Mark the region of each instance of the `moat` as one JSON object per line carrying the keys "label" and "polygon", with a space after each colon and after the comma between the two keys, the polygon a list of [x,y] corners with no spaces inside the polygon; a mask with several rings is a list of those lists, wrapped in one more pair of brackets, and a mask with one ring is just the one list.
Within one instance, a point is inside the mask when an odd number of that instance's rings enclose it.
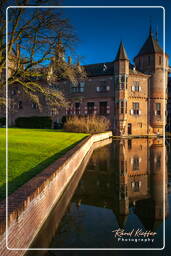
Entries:
{"label": "moat", "polygon": [[[165,227],[164,223],[166,220],[166,245],[167,243],[168,228],[171,224],[169,217],[170,168],[171,146],[171,141],[166,139],[166,143],[161,139],[138,139],[108,140],[105,146],[95,149],[90,158],[87,165],[80,167],[63,195],[58,203],[54,208],[32,245],[35,248],[49,248],[49,251],[34,251],[34,255],[43,255],[50,256],[54,248],[136,248],[162,248],[164,244],[165,238],[164,231]],[[120,236],[117,236],[117,232],[120,228]],[[121,235],[121,230],[126,233]],[[31,251],[26,255],[31,255]],[[58,255],[57,253],[52,255]]]}

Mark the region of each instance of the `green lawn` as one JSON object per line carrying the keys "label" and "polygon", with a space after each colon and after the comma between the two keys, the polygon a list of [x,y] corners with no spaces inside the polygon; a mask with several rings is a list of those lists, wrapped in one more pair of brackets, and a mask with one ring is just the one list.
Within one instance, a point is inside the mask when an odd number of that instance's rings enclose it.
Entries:
{"label": "green lawn", "polygon": [[[22,129],[10,128],[9,131],[8,142],[9,140],[8,147],[9,154],[8,163],[8,167],[9,173],[8,177],[9,187],[9,193],[11,193],[31,178],[36,174],[42,170],[55,160],[65,153],[71,148],[75,145],[87,135],[85,134],[60,132],[52,130],[28,129]],[[5,129],[0,128],[0,199],[5,198]]]}

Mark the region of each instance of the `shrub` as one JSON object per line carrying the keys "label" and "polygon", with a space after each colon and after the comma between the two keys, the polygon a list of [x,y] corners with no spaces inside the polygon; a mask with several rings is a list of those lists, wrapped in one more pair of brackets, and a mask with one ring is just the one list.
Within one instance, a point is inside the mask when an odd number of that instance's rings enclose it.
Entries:
{"label": "shrub", "polygon": [[23,128],[42,128],[47,129],[51,128],[52,124],[52,121],[50,117],[43,117],[33,116],[31,117],[20,117],[15,120],[15,123],[16,127]]}
{"label": "shrub", "polygon": [[83,117],[73,116],[68,119],[64,125],[64,129],[65,131],[83,133],[88,133],[92,134],[102,132],[109,130],[110,126],[110,121],[105,118],[106,117],[100,116],[91,116]]}
{"label": "shrub", "polygon": [[4,117],[0,117],[0,127],[3,126],[7,125],[6,124],[6,118]]}

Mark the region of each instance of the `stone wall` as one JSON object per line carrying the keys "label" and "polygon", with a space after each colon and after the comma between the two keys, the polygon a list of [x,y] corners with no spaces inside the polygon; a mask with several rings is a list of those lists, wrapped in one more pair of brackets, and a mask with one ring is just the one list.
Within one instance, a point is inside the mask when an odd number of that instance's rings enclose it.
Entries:
{"label": "stone wall", "polygon": [[104,132],[106,133],[97,134],[90,136],[85,139],[67,153],[29,181],[12,194],[9,196],[8,203],[8,249],[6,248],[5,243],[6,232],[5,231],[5,201],[1,202],[0,207],[0,255],[7,256],[19,256],[24,255],[25,251],[20,248],[28,248],[36,235],[47,218],[53,207],[61,196],[69,182],[80,165],[82,161],[95,142],[110,138],[112,136],[112,132]]}

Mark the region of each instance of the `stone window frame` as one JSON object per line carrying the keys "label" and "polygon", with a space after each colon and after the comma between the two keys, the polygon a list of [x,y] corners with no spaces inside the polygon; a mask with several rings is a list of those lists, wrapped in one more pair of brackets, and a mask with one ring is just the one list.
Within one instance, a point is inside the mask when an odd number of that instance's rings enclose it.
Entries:
{"label": "stone window frame", "polygon": [[132,91],[136,92],[140,92],[142,89],[140,85],[140,81],[133,81],[133,86],[131,88]]}
{"label": "stone window frame", "polygon": [[72,84],[71,89],[72,93],[83,93],[85,90],[85,84],[86,86],[85,81],[81,81],[76,85]]}
{"label": "stone window frame", "polygon": [[133,102],[132,105],[133,109],[132,107],[133,113],[133,115],[140,115],[141,114],[140,107],[140,103],[138,102]]}
{"label": "stone window frame", "polygon": [[134,193],[135,192],[139,192],[142,184],[141,181],[135,181],[131,182],[131,187]]}
{"label": "stone window frame", "polygon": [[139,171],[140,169],[140,160],[139,156],[134,156],[132,160],[132,167],[133,171]]}

